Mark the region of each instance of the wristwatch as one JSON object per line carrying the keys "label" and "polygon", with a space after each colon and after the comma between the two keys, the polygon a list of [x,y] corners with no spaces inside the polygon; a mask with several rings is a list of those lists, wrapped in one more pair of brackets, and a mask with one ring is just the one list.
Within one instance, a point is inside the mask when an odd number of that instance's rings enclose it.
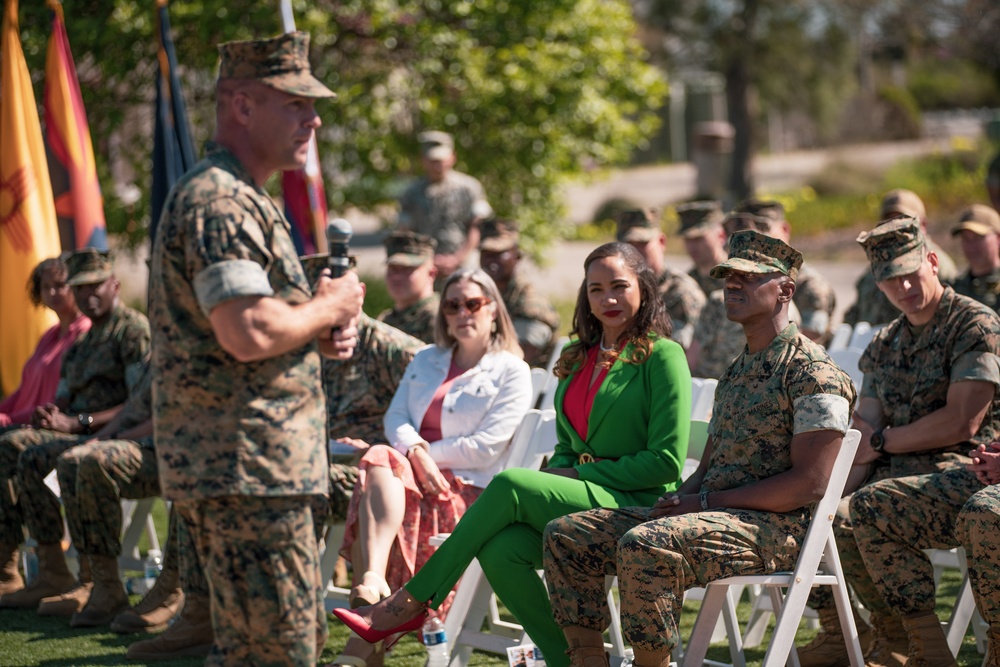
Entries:
{"label": "wristwatch", "polygon": [[879,454],[883,453],[885,444],[885,437],[881,428],[870,436],[870,445],[873,450]]}
{"label": "wristwatch", "polygon": [[699,496],[700,507],[702,511],[709,511],[708,495],[708,491],[702,491]]}
{"label": "wristwatch", "polygon": [[83,430],[84,434],[90,434],[94,420],[93,416],[89,413],[84,412],[77,414],[77,419]]}

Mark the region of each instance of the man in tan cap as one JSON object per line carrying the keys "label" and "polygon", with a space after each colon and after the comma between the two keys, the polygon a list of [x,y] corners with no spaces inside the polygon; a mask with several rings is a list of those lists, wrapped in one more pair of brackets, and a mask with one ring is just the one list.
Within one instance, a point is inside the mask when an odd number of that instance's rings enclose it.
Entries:
{"label": "man in tan cap", "polygon": [[[30,428],[9,429],[0,438],[0,489],[18,488],[16,504],[11,492],[0,493],[0,564],[10,562],[23,538],[22,522],[38,543],[39,575],[33,583],[20,590],[7,589],[0,599],[0,608],[36,609],[43,599],[71,591],[78,581],[68,572],[61,544],[64,531],[59,500],[43,480],[55,467],[60,454],[86,441],[116,417],[136,389],[149,353],[150,329],[145,316],[119,302],[120,287],[109,254],[90,248],[74,252],[67,260],[68,280],[80,311],[91,319],[91,329],[75,341],[63,357],[55,403],[37,407]],[[102,559],[93,575],[118,579],[116,560]],[[81,582],[91,582],[91,561],[81,560]]]}
{"label": "man in tan cap", "polygon": [[[796,289],[794,301],[801,318],[801,332],[812,340],[825,344],[829,331],[835,304],[835,294],[833,289],[822,275],[808,263],[802,262],[796,282]],[[728,216],[723,225],[728,236],[741,229],[755,229],[790,244],[791,226],[786,217],[784,206],[779,201],[751,198],[738,203],[734,209],[734,213],[745,213],[745,216],[736,215]]]}
{"label": "man in tan cap", "polygon": [[[929,251],[934,252],[938,259],[938,276],[943,284],[951,284],[958,278],[958,269],[954,262],[930,237],[927,232],[926,209],[920,197],[912,191],[904,189],[894,189],[884,195],[880,209],[880,224],[893,219],[912,217],[919,221]],[[870,272],[865,272],[857,282],[857,300],[847,311],[844,316],[844,322],[853,325],[863,321],[878,326],[884,325],[899,316],[899,312],[875,285]]]}
{"label": "man in tan cap", "polygon": [[988,206],[976,204],[964,210],[960,215],[957,225],[951,229],[952,236],[958,236],[969,267],[955,282],[953,286],[956,292],[974,299],[996,310],[1000,304],[1000,213]]}
{"label": "man in tan cap", "polygon": [[713,200],[703,200],[677,205],[676,210],[680,223],[678,234],[683,240],[687,252],[695,265],[687,272],[698,284],[706,296],[723,287],[722,281],[711,278],[710,271],[717,265],[727,259],[726,235],[722,225],[724,217],[720,202]]}
{"label": "man in tan cap", "polygon": [[[877,333],[858,363],[865,376],[853,425],[863,434],[855,461],[865,486],[855,494],[855,500],[881,484],[880,480],[904,482],[911,476],[946,470],[964,470],[969,450],[1000,438],[1000,402],[995,399],[1000,379],[1000,320],[994,311],[942,284],[938,277],[938,257],[928,246],[919,221],[914,217],[887,221],[857,238],[868,256],[875,285],[902,314]],[[933,578],[930,565],[922,556],[915,560],[910,547],[882,553],[888,560],[876,567],[861,545],[861,531],[852,501],[849,520],[844,504],[833,525],[845,574],[860,602],[870,611],[874,632],[863,622],[857,623],[867,665],[897,666],[914,657],[914,641],[929,651],[948,650],[933,610]],[[816,591],[809,604],[818,608],[823,631],[808,645],[798,651],[801,665],[811,667],[846,664],[847,654],[831,594]],[[915,576],[928,594],[919,596],[920,617],[912,616],[919,608],[897,606],[899,595],[886,596],[882,581],[910,582]],[[931,534],[941,527],[927,520],[920,526]],[[893,525],[907,524],[907,520],[892,519]],[[936,631],[924,622],[933,617]],[[897,507],[908,517],[907,505]]]}
{"label": "man in tan cap", "polygon": [[439,284],[467,261],[469,255],[479,244],[479,223],[492,215],[493,211],[487,200],[482,184],[472,176],[453,170],[456,160],[453,137],[441,131],[425,131],[418,136],[424,175],[411,185],[401,196],[398,226],[430,236],[437,241],[437,253],[435,257]]}
{"label": "man in tan cap", "polygon": [[328,495],[326,418],[320,371],[320,353],[337,359],[351,356],[364,289],[353,271],[333,280],[327,270],[312,286],[306,279],[282,212],[264,191],[264,183],[277,171],[303,167],[319,120],[314,101],[335,95],[310,74],[307,34],[296,32],[271,39],[221,44],[214,141],[208,144],[205,158],[186,174],[168,196],[153,246],[149,311],[153,337],[153,408],[157,457],[164,498],[171,500],[189,527],[210,586],[209,605],[215,640],[208,663],[215,665],[268,664],[314,666],[326,639],[326,621],[311,507],[314,497]]}
{"label": "man in tan cap", "polygon": [[616,239],[621,242],[629,243],[643,255],[647,264],[657,277],[659,292],[671,321],[673,329],[671,338],[687,350],[692,342],[695,327],[706,301],[706,296],[699,285],[691,276],[667,266],[665,258],[666,237],[660,226],[659,213],[656,209],[635,209],[622,212],[618,217]]}
{"label": "man in tan cap", "polygon": [[406,230],[397,230],[390,233],[384,241],[387,254],[386,279],[387,290],[393,301],[393,308],[384,311],[378,315],[377,319],[429,344],[434,342],[434,324],[438,309],[440,298],[433,288],[438,272],[433,260],[437,243],[434,239],[426,235]]}
{"label": "man in tan cap", "polygon": [[519,247],[519,229],[516,221],[492,218],[483,222],[481,226],[480,255],[480,266],[496,283],[513,322],[526,362],[533,366],[544,367],[550,356],[555,333],[559,326],[559,315],[549,300],[540,294],[531,283],[520,279],[516,271],[523,255]]}
{"label": "man in tan cap", "polygon": [[723,577],[793,569],[811,519],[811,507],[826,484],[850,419],[856,393],[851,378],[831,361],[824,349],[800,334],[787,317],[802,256],[783,241],[752,231],[741,231],[730,238],[730,258],[713,269],[714,276],[723,280],[728,317],[742,324],[746,346],[719,381],[708,442],[699,467],[676,491],[662,496],[652,508],[596,509],[569,515],[548,523],[544,536],[544,565],[555,619],[567,636],[572,664],[584,664],[583,657],[605,659],[602,632],[608,616],[604,575],[616,571],[622,591],[621,626],[635,653],[635,665],[666,666],[679,640],[680,613],[685,590]]}

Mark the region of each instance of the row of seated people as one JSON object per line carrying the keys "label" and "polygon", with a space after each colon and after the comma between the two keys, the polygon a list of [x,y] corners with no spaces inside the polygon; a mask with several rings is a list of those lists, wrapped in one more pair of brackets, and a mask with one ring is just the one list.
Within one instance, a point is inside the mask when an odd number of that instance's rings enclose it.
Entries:
{"label": "row of seated people", "polygon": [[[545,524],[550,520],[571,512],[595,506],[595,486],[604,488],[605,496],[598,495],[596,506],[605,508],[625,505],[658,506],[645,519],[680,513],[687,513],[698,508],[689,508],[685,504],[696,503],[705,510],[710,498],[718,493],[724,497],[724,501],[711,503],[728,508],[738,508],[748,510],[761,510],[780,511],[773,507],[756,507],[752,505],[745,508],[739,503],[739,494],[728,494],[728,491],[747,486],[748,479],[732,479],[733,471],[716,473],[719,479],[705,473],[720,466],[725,470],[725,448],[720,447],[723,434],[718,430],[726,417],[724,413],[713,422],[713,438],[717,452],[714,458],[710,448],[702,465],[703,469],[693,478],[698,481],[686,483],[679,491],[699,490],[701,492],[677,496],[666,492],[677,485],[680,467],[684,457],[683,448],[686,444],[686,420],[690,410],[689,398],[685,399],[683,387],[689,387],[690,383],[686,379],[686,370],[679,346],[668,342],[669,328],[660,299],[655,298],[655,283],[652,279],[652,274],[642,262],[640,257],[624,245],[604,246],[589,257],[586,266],[587,277],[580,295],[575,321],[577,325],[575,334],[580,343],[569,348],[565,351],[559,367],[564,380],[557,395],[557,404],[560,408],[560,445],[557,449],[556,457],[548,470],[542,472],[522,471],[511,471],[497,476],[494,482],[488,485],[484,493],[489,493],[490,502],[484,501],[470,507],[471,517],[463,524],[468,527],[463,531],[461,523],[455,527],[455,538],[445,543],[451,547],[441,549],[441,555],[436,555],[431,558],[428,567],[421,570],[424,574],[418,572],[416,578],[404,589],[407,593],[395,593],[401,595],[407,600],[430,600],[435,606],[444,603],[453,584],[470,559],[478,556],[484,564],[484,569],[495,586],[501,598],[523,622],[529,633],[543,649],[547,656],[557,655],[549,661],[559,662],[561,652],[555,649],[560,645],[565,645],[568,639],[571,647],[580,640],[579,629],[588,630],[587,623],[580,623],[578,618],[568,624],[574,628],[572,632],[567,631],[565,637],[560,636],[547,607],[545,594],[539,583],[534,589],[534,593],[540,593],[540,599],[532,599],[532,588],[529,583],[523,585],[510,585],[508,593],[501,590],[506,586],[505,582],[521,581],[511,573],[517,571],[517,567],[512,567],[511,562],[518,563],[526,576],[524,582],[530,582],[534,569],[540,562],[540,550],[537,557],[530,557],[531,546],[541,546],[541,537]],[[422,503],[430,496],[434,496],[435,500],[445,499],[454,509],[457,498],[467,505],[471,496],[475,498],[484,483],[468,485],[465,480],[473,479],[473,467],[456,476],[453,471],[450,476],[443,473],[435,460],[450,449],[448,445],[435,449],[432,444],[442,444],[443,438],[430,438],[423,433],[426,422],[426,414],[418,415],[421,407],[412,408],[408,399],[400,399],[399,409],[403,409],[403,402],[410,412],[391,435],[388,430],[390,418],[386,417],[387,435],[397,449],[374,447],[365,454],[366,461],[362,463],[362,476],[374,478],[381,474],[388,478],[389,487],[394,485],[403,487],[402,502],[389,503],[402,510],[403,516],[415,510],[411,507],[407,507],[410,495]],[[765,342],[764,348],[754,344],[750,332],[747,328],[748,317],[753,314],[759,319],[762,312],[761,308],[762,304],[757,293],[758,286],[752,283],[762,282],[754,278],[759,274],[765,275],[776,273],[784,276],[790,280],[783,280],[779,275],[772,278],[785,287],[765,294],[774,297],[775,301],[771,306],[767,319],[772,320],[770,328],[774,329],[774,321],[783,322],[779,317],[776,321],[773,316],[775,308],[784,312],[787,318],[787,307],[795,290],[794,279],[797,275],[798,266],[792,250],[782,242],[775,242],[755,232],[744,232],[735,238],[731,253],[734,257],[729,266],[722,265],[717,273],[721,276],[733,275],[726,279],[730,297],[727,301],[727,310],[733,318],[743,324],[749,353],[746,357],[753,357],[755,352],[764,351],[775,340],[789,338],[783,334],[790,333],[794,334],[794,328],[780,326]],[[458,279],[448,284],[439,314],[439,328],[443,328],[446,334],[453,336],[452,340],[445,338],[445,344],[429,348],[424,353],[425,365],[431,358],[431,354],[436,352],[437,356],[443,355],[453,362],[471,349],[471,356],[476,357],[474,346],[470,347],[471,339],[462,344],[463,338],[456,337],[457,331],[453,331],[449,319],[458,316],[464,319],[460,329],[464,329],[462,336],[478,332],[481,337],[484,331],[489,331],[487,347],[479,349],[479,358],[473,366],[477,366],[484,356],[488,355],[489,345],[501,336],[500,331],[505,328],[510,335],[510,327],[503,326],[502,307],[492,307],[499,302],[495,295],[496,288],[489,279],[480,275],[474,280],[471,275],[459,274]],[[869,243],[878,251],[889,252],[898,247],[904,247],[911,256],[914,252],[914,239],[920,240],[916,251],[927,265],[936,269],[936,257],[931,253],[925,251],[923,245],[923,237],[913,226],[907,227],[902,223],[892,223],[881,232],[877,231],[871,236],[876,240]],[[812,444],[816,432],[832,429],[815,429],[816,425],[809,421],[817,416],[809,414],[816,408],[813,401],[792,401],[785,404],[784,409],[787,425],[794,430],[788,432],[796,434],[792,437],[791,462],[792,468],[789,473],[795,472],[795,462],[796,438],[804,424],[806,428],[800,434],[813,433],[806,440]],[[604,417],[609,406],[601,406],[597,399],[602,395],[602,390],[616,401],[627,394],[629,388],[639,393],[635,398],[643,397],[647,400],[629,401],[621,405],[616,405],[616,412],[608,423],[609,432],[614,434],[607,443],[612,451],[607,451],[600,446],[603,439],[595,437],[599,432],[599,427],[589,427],[590,412],[594,409],[598,409],[602,419],[598,422],[595,414],[595,424],[604,424]],[[366,564],[363,569],[355,567],[356,578],[360,575],[361,579],[357,581],[354,598],[360,602],[372,602],[389,592],[389,587],[384,584],[384,575],[380,575],[376,570],[369,570]],[[741,382],[751,382],[751,388],[743,385],[733,395],[732,402],[743,407],[749,404],[744,400],[750,390],[760,391],[760,377],[755,377],[748,365],[752,359],[743,359],[744,364],[735,363],[726,374],[742,378]],[[374,489],[377,485],[373,483],[367,485],[363,484],[358,487],[362,492],[355,495],[356,500],[352,500],[355,517],[363,513],[358,510],[369,502],[369,507],[379,503],[371,501],[370,496],[380,496],[385,493],[385,489]],[[647,478],[636,474],[637,469],[649,474],[655,466],[648,465],[652,461],[658,462],[660,466],[665,468],[656,472],[655,478],[673,480],[659,487],[636,487]],[[448,369],[441,369],[442,377],[431,382],[426,372],[420,374],[421,385],[436,391],[452,369],[458,378],[465,375],[460,367],[453,369],[449,365]],[[634,438],[625,439],[627,447],[636,443],[641,443],[640,451],[617,451],[622,448],[622,423],[643,428],[643,433],[636,433]],[[403,524],[413,527],[411,522],[404,521],[397,524],[395,529],[387,531],[392,541],[390,548],[402,549],[405,538]],[[341,659],[347,664],[357,664],[346,660],[348,656],[363,660],[372,659],[378,650],[376,646],[366,655],[353,655],[365,652],[364,647],[355,646],[352,651],[350,646]],[[356,543],[362,543],[368,540],[369,546],[375,542],[368,536],[361,532],[362,521],[352,521],[349,526],[348,536],[353,535]],[[822,419],[831,419],[831,423],[821,422],[829,426],[832,423],[840,424],[833,416],[839,414],[835,408],[840,402],[834,401],[834,407],[823,405],[826,412],[820,411]],[[619,372],[631,370],[628,366],[641,366],[638,379],[643,381],[633,386],[634,371],[626,378],[615,378],[615,369]],[[565,489],[553,487],[552,473],[572,480]],[[902,426],[898,421],[887,420],[887,414],[882,414],[877,417],[868,416],[872,422],[886,424],[896,427]],[[511,380],[512,384],[508,389],[513,397],[518,395],[517,383],[527,387],[527,392],[530,392],[530,380],[526,385],[523,379],[519,381]],[[434,432],[432,423],[428,434],[443,436],[446,420],[440,419],[445,415],[441,412],[439,419],[438,432]],[[806,472],[815,475],[816,460],[829,462],[833,460],[814,456],[809,462]],[[506,438],[501,437],[493,447],[502,449],[502,443],[508,439],[519,418],[511,419],[512,426],[506,434]],[[838,388],[839,392],[847,395],[841,396],[847,404],[853,403],[853,390]],[[722,387],[727,385],[720,385],[718,415],[727,402]],[[758,475],[761,481],[769,475],[761,474],[775,462],[768,460],[768,464],[760,470],[752,471],[751,475]],[[503,576],[490,576],[490,569],[486,566],[487,562],[495,563]],[[797,378],[791,378],[786,374],[777,374],[772,370],[770,374],[775,376],[780,383],[789,382]],[[757,260],[768,257],[768,252],[777,256],[772,262],[762,264],[768,271],[760,270],[761,263]],[[631,406],[635,405],[640,411],[639,415],[623,414],[625,405]],[[611,389],[615,381],[629,380],[625,384],[626,389],[621,391]],[[773,500],[778,508],[791,502],[780,495]],[[489,388],[480,386],[475,388],[476,393],[483,391],[492,396],[497,396],[503,392],[494,391],[491,395]],[[860,460],[863,455],[859,454],[859,467],[867,475],[869,461]],[[444,389],[442,399],[437,408],[442,409],[447,403],[447,395],[451,389]],[[794,549],[789,550],[786,546],[781,558],[790,557],[794,560]],[[763,521],[774,517],[754,517],[750,525],[763,525],[754,522]],[[648,345],[646,350],[642,352],[642,342],[650,339],[650,333],[654,342]],[[940,288],[939,301],[949,294],[938,282]],[[897,278],[886,274],[881,282],[888,282]],[[881,257],[876,251],[873,257],[873,271],[877,270],[875,257]],[[484,313],[478,317],[484,326],[476,326],[476,313]],[[651,497],[636,498],[641,492],[652,493]],[[452,509],[450,521],[462,512]],[[433,399],[426,396],[426,389],[422,397],[433,406]],[[845,415],[850,415],[849,407],[840,405]],[[497,321],[497,332],[490,331],[493,321]],[[890,385],[891,391],[899,391],[899,384]],[[433,532],[447,528],[447,526],[435,526]],[[892,271],[899,269],[892,262],[888,262]],[[476,441],[474,436],[455,436],[460,439],[464,437]],[[362,545],[357,549],[363,555],[366,547]],[[393,471],[386,476],[379,468]],[[796,345],[802,345],[802,339],[795,337]],[[626,521],[640,521],[636,516],[632,516]],[[765,359],[766,365],[770,367],[774,360]],[[770,563],[763,567],[778,566],[782,563]],[[513,375],[525,375],[525,369],[521,367],[520,372]],[[875,437],[870,446],[877,445],[879,438]],[[789,463],[788,452],[785,453],[784,463]],[[811,356],[815,351],[812,347],[806,349]],[[937,306],[936,302],[930,314],[934,316]],[[72,485],[72,476],[66,480],[68,486]],[[527,407],[525,397],[521,415]],[[457,346],[453,356],[451,349],[456,342]],[[790,364],[793,370],[802,363]],[[505,505],[510,507],[509,512],[501,510]],[[932,276],[936,279],[936,271],[928,271]],[[478,516],[474,509],[478,507],[482,509]],[[628,609],[622,609],[626,617],[630,613]],[[741,451],[739,456],[746,456],[748,451]],[[64,475],[60,465],[60,476],[61,482]],[[481,479],[488,480],[493,475],[489,474]],[[828,392],[822,391],[817,395],[826,396]],[[471,493],[467,493],[469,485],[474,488]],[[962,381],[955,383],[960,386],[968,383]],[[415,372],[411,379],[417,380],[418,376]],[[419,550],[420,539],[414,544]],[[789,491],[795,488],[793,485],[784,490]],[[913,268],[912,263],[904,265],[908,268]],[[736,239],[742,240],[741,244],[734,243]],[[566,398],[570,398],[570,405],[566,404]],[[460,446],[468,447],[470,443],[464,443]],[[649,363],[659,360],[659,365]],[[801,508],[804,503],[801,503],[794,508]],[[913,405],[906,405],[907,409],[912,409]],[[856,417],[856,425],[862,422]],[[560,452],[566,460],[560,460]],[[796,473],[800,476],[804,472],[800,470]],[[897,374],[901,372],[901,368],[896,368]],[[953,372],[951,380],[957,379]],[[572,409],[580,406],[585,406],[578,410]],[[737,573],[740,571],[727,571],[727,573]],[[917,268],[923,270],[924,263]],[[861,408],[866,405],[863,398]],[[399,456],[403,451],[407,452],[404,456]],[[419,421],[419,427],[412,422]],[[741,442],[741,436],[734,439]],[[436,480],[434,472],[440,475]],[[878,446],[879,451],[883,450],[883,446]],[[714,480],[709,484],[705,479]],[[907,274],[917,272],[907,270]],[[799,409],[803,410],[803,415],[799,414]],[[622,422],[618,422],[618,417],[622,417]],[[78,484],[81,476],[77,474]],[[517,364],[513,364],[512,368],[517,368]],[[879,431],[878,436],[885,437]],[[740,435],[752,435],[747,432]],[[620,514],[629,514],[626,510]],[[490,520],[484,520],[487,514]],[[410,575],[414,568],[410,566]],[[187,572],[189,568],[185,567],[183,571]],[[559,618],[558,606],[556,618]],[[545,613],[536,613],[540,609]],[[919,304],[926,309],[926,304]],[[767,390],[774,391],[774,386]],[[842,421],[846,424],[847,416]],[[453,450],[456,443],[451,443]],[[798,490],[807,495],[803,489]],[[677,511],[671,509],[676,505]],[[611,512],[617,517],[619,513]],[[966,372],[972,372],[967,369],[962,369]],[[603,583],[603,572],[600,579]],[[416,597],[405,597],[411,594]],[[502,404],[510,408],[506,402]],[[72,532],[73,521],[70,522]],[[787,450],[787,440],[784,445]],[[579,380],[574,384],[573,379]],[[739,312],[742,307],[744,313]],[[992,442],[991,438],[985,442]],[[784,481],[791,481],[794,477]],[[407,487],[407,480],[411,486]],[[584,639],[590,636],[585,634]],[[741,247],[745,243],[747,247]],[[749,285],[743,283],[749,281]],[[607,551],[607,545],[603,548]],[[776,445],[771,443],[772,448]]]}

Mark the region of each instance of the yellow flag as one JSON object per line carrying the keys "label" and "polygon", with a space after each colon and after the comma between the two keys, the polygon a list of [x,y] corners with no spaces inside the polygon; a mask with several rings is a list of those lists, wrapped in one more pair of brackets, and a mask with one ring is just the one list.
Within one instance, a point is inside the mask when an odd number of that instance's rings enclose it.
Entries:
{"label": "yellow flag", "polygon": [[26,286],[32,269],[42,260],[60,254],[58,229],[47,163],[34,94],[19,38],[18,0],[6,0],[0,47],[0,198],[0,379],[4,393],[10,393],[19,385],[22,367],[33,351],[43,332],[58,321],[53,312],[31,305]]}

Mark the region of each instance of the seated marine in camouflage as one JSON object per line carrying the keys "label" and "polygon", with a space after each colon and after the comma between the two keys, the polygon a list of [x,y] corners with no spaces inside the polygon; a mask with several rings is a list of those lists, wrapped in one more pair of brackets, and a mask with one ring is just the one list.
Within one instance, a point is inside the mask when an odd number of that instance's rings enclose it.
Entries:
{"label": "seated marine in camouflage", "polygon": [[725,216],[719,201],[711,200],[702,200],[676,205],[676,212],[680,223],[678,234],[683,241],[687,252],[695,265],[687,273],[697,283],[707,298],[712,292],[723,289],[722,281],[711,277],[711,270],[727,258],[727,238],[722,223]]}
{"label": "seated marine in camouflage", "polygon": [[956,293],[972,298],[997,311],[1000,306],[1000,213],[988,206],[976,204],[966,209],[960,214],[958,222],[952,229],[951,234],[960,238],[961,247],[969,266],[953,284]]}
{"label": "seated marine in camouflage", "polygon": [[377,319],[428,344],[434,342],[434,323],[440,299],[433,287],[438,271],[434,264],[434,254],[437,243],[434,239],[419,233],[402,230],[390,232],[384,242],[387,253],[386,288],[393,301],[393,308],[384,311],[378,315]]}
{"label": "seated marine in camouflage", "polygon": [[540,294],[531,283],[520,278],[517,271],[522,255],[519,245],[519,232],[516,221],[491,219],[483,222],[481,226],[480,253],[480,266],[496,283],[513,322],[525,360],[531,366],[545,366],[551,354],[556,332],[559,326],[559,316],[549,300]]}
{"label": "seated marine in camouflage", "polygon": [[644,667],[666,667],[677,644],[684,590],[724,577],[793,569],[811,518],[810,506],[822,495],[849,423],[856,395],[851,378],[834,364],[823,348],[802,335],[788,317],[802,255],[781,240],[745,230],[730,237],[730,258],[713,269],[713,276],[723,279],[727,316],[743,325],[746,347],[720,378],[705,452],[697,470],[675,491],[660,498],[652,508],[597,509],[568,515],[547,524],[544,537],[544,563],[555,619],[566,635],[573,666],[599,667],[608,665],[602,634],[609,621],[605,590],[605,575],[619,576],[622,630],[635,651],[635,664]]}
{"label": "seated marine in camouflage", "polygon": [[55,403],[36,408],[32,427],[9,430],[0,435],[0,484],[5,490],[0,496],[0,561],[5,569],[16,568],[17,548],[23,538],[22,523],[26,524],[30,535],[38,541],[39,575],[27,588],[19,579],[7,583],[0,601],[0,607],[35,609],[43,598],[64,593],[76,586],[76,579],[67,568],[61,544],[63,529],[59,500],[43,480],[55,468],[58,455],[88,439],[91,433],[114,419],[135,391],[150,350],[150,330],[146,316],[121,304],[119,298],[120,285],[114,274],[111,260],[108,254],[92,249],[74,252],[68,259],[68,281],[80,310],[91,319],[92,327],[68,349],[63,361]]}
{"label": "seated marine in camouflage", "polygon": [[690,346],[698,319],[707,299],[699,285],[691,276],[666,265],[665,253],[666,237],[660,226],[658,210],[652,209],[637,209],[622,212],[617,219],[616,240],[630,244],[643,255],[647,264],[657,277],[659,292],[671,321],[673,329],[671,338],[686,349]]}

